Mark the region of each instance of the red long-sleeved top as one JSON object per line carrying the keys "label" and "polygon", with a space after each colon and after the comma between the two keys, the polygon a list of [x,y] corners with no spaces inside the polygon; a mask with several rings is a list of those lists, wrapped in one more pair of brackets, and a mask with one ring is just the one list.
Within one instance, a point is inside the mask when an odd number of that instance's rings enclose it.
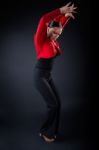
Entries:
{"label": "red long-sleeved top", "polygon": [[65,16],[61,14],[60,9],[55,9],[57,10],[53,10],[53,11],[46,14],[42,16],[38,25],[36,32],[34,36],[34,42],[36,50],[36,53],[37,59],[44,58],[51,58],[55,56],[57,52],[58,49],[59,54],[62,54],[62,50],[61,50],[58,42],[56,41],[51,40],[48,38],[47,37],[47,25],[50,21],[54,20],[58,22],[61,22],[63,29],[69,19],[69,17],[65,17]]}

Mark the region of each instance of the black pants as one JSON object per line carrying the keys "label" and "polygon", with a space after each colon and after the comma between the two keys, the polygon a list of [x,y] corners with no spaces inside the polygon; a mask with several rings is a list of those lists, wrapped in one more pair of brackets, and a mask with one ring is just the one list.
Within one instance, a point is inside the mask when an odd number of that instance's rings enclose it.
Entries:
{"label": "black pants", "polygon": [[51,73],[49,70],[43,70],[35,67],[34,70],[34,83],[35,87],[43,97],[44,100],[47,106],[47,117],[40,130],[41,133],[49,134],[48,131],[48,130],[52,128],[52,127],[54,123],[54,129],[53,127],[52,131],[53,129],[52,134],[58,134],[59,127],[60,117],[60,111],[61,105],[60,98],[58,94],[58,92],[55,86],[54,82],[52,78]]}

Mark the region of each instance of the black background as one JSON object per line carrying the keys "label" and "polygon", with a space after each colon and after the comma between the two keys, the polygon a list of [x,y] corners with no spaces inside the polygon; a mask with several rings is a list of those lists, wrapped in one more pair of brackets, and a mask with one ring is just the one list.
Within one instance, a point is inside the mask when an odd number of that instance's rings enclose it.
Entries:
{"label": "black background", "polygon": [[57,58],[54,66],[53,73],[53,78],[57,87],[59,88],[62,104],[62,110],[60,130],[65,135],[65,139],[61,142],[57,143],[54,143],[49,146],[43,143],[38,136],[39,127],[40,127],[45,116],[46,109],[45,104],[41,96],[35,89],[33,85],[33,68],[35,64],[36,59],[35,50],[33,42],[33,36],[36,30],[40,17],[47,12],[65,5],[69,1],[63,0],[49,0],[45,1],[35,0],[26,1],[19,0],[15,1],[3,1],[0,5],[0,19],[1,24],[0,33],[0,85],[0,91],[1,95],[0,102],[0,128],[1,134],[0,142],[1,150],[11,149],[16,150],[25,150],[38,149],[60,149],[64,150],[66,149],[79,150],[92,149],[93,143],[92,137],[93,127],[92,125],[93,119],[92,111],[93,107],[93,95],[94,85],[93,87],[94,79],[94,53],[92,49],[92,12],[91,1],[80,0],[80,1],[75,0],[73,1],[78,8],[77,10],[78,12],[75,16],[75,20],[70,20],[61,36],[58,40],[61,46],[63,53],[60,57]]}

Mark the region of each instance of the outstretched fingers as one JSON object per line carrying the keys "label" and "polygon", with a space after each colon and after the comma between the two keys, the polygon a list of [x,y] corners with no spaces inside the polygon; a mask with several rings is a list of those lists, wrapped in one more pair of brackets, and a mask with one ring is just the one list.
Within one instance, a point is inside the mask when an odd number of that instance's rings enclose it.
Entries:
{"label": "outstretched fingers", "polygon": [[67,7],[69,7],[71,4],[71,2],[70,2],[65,5]]}
{"label": "outstretched fingers", "polygon": [[65,16],[68,16],[72,18],[73,19],[75,19],[74,15],[71,13],[66,13]]}
{"label": "outstretched fingers", "polygon": [[75,10],[78,8],[73,6],[75,5],[73,3],[72,6],[68,7],[68,12],[75,13],[77,13]]}

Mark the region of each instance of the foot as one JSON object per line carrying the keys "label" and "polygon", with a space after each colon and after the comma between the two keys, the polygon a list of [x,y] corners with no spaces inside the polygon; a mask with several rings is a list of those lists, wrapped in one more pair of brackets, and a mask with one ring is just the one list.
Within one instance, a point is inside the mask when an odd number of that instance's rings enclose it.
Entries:
{"label": "foot", "polygon": [[52,138],[50,138],[43,134],[39,133],[39,136],[42,137],[45,142],[50,143],[55,141],[55,136]]}
{"label": "foot", "polygon": [[54,136],[55,140],[57,137],[55,134]]}

